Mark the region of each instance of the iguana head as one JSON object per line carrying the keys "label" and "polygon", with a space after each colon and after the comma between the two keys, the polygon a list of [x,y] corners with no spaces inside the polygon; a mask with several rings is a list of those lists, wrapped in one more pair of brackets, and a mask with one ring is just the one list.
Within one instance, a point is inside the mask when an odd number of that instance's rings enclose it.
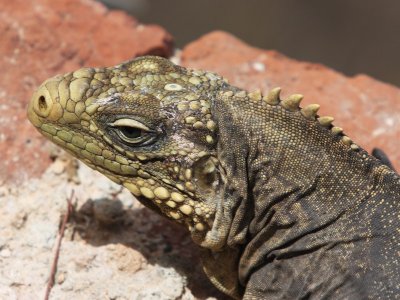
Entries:
{"label": "iguana head", "polygon": [[46,80],[33,95],[28,110],[29,119],[42,134],[94,169],[127,188],[144,204],[170,218],[187,225],[190,230],[202,232],[210,225],[214,210],[211,200],[219,180],[216,166],[218,162],[215,156],[216,126],[211,117],[210,107],[215,95],[225,84],[224,80],[215,74],[190,70],[177,66],[165,59],[157,57],[143,57],[109,68],[85,68]]}

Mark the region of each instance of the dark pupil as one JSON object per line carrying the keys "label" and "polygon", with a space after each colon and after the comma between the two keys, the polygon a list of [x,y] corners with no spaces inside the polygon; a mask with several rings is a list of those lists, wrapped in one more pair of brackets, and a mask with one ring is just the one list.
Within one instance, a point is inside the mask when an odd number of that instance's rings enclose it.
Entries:
{"label": "dark pupil", "polygon": [[140,137],[142,134],[142,130],[137,128],[125,126],[121,127],[119,127],[119,128],[123,135],[127,137],[132,139]]}

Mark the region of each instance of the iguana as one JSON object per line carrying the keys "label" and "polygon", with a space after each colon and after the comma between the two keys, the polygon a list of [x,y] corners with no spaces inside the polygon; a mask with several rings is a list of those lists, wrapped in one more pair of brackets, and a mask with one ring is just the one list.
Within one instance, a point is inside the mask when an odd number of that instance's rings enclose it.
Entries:
{"label": "iguana", "polygon": [[317,115],[319,106],[315,104],[300,108],[301,95],[295,94],[281,101],[279,88],[272,89],[265,97],[258,91],[250,93],[228,84],[225,79],[213,73],[183,68],[164,58],[145,56],[109,68],[84,68],[46,80],[34,94],[28,108],[29,119],[43,135],[113,181],[124,186],[144,205],[187,228],[193,239],[204,251],[203,262],[205,273],[217,288],[234,298],[255,299],[390,299],[400,298],[400,176],[358,146],[337,127],[332,125],[333,118]]}

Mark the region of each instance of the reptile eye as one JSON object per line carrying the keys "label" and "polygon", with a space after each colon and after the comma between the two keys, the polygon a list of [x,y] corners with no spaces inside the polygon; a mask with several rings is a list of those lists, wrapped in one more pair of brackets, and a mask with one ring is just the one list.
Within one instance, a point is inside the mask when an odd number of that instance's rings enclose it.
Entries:
{"label": "reptile eye", "polygon": [[110,124],[114,129],[121,140],[129,144],[134,144],[138,145],[147,142],[153,138],[152,131],[145,125],[135,120],[126,118],[124,119],[117,119],[114,123]]}
{"label": "reptile eye", "polygon": [[122,127],[118,127],[118,129],[122,135],[123,134],[127,139],[134,139],[138,138],[142,136],[142,130],[137,128],[125,126],[120,126]]}

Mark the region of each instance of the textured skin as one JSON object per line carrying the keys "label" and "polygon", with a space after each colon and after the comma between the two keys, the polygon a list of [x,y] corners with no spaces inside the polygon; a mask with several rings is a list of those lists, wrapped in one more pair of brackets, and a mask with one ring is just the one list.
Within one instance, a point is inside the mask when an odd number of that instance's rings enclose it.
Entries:
{"label": "textured skin", "polygon": [[185,69],[159,57],[143,57],[111,68],[85,69],[52,78],[43,83],[33,96],[28,111],[28,117],[41,133],[87,164],[130,190],[143,204],[188,228],[195,242],[204,249],[204,269],[209,278],[219,289],[235,298],[255,299],[392,299],[400,296],[400,200],[400,178],[396,173],[353,143],[339,128],[332,125],[332,118],[316,116],[318,105],[312,105],[302,109],[297,106],[302,96],[293,95],[283,100],[279,100],[279,89],[274,89],[264,97],[258,92],[248,93],[232,86],[216,74]]}

